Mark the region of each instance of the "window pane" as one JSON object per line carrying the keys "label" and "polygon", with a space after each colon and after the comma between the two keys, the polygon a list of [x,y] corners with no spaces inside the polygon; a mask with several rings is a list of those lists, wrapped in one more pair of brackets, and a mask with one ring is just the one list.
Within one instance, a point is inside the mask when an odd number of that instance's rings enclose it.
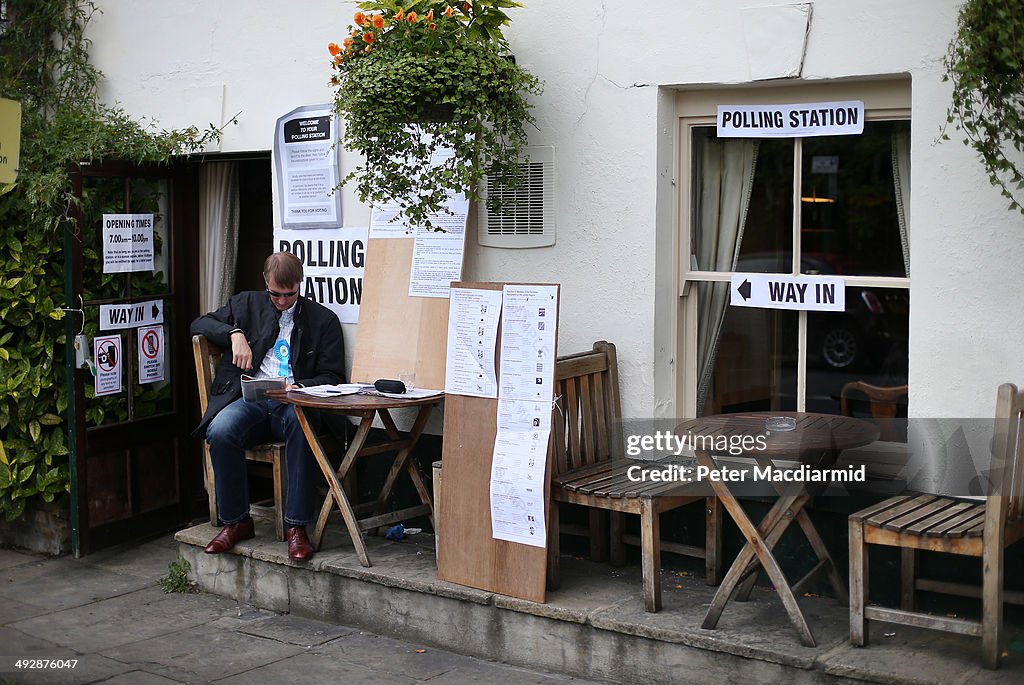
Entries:
{"label": "window pane", "polygon": [[793,200],[793,165],[794,145],[792,140],[766,139],[759,141],[755,176],[751,194],[737,271],[759,273],[792,273]]}
{"label": "window pane", "polygon": [[[707,385],[706,399],[703,404],[703,415],[738,411],[791,410],[796,409],[796,355],[797,313],[777,310],[735,307],[726,307],[714,355],[713,369],[704,381]],[[709,305],[700,312],[702,323],[712,324],[707,320]],[[697,289],[707,291],[713,284],[701,282]]]}
{"label": "window pane", "polygon": [[[792,216],[793,142],[789,140],[717,139],[713,126],[693,129],[693,252],[699,270],[715,271],[790,272],[787,253],[791,255]],[[740,244],[739,263],[735,263],[737,242]]]}
{"label": "window pane", "polygon": [[[803,141],[801,199],[801,248],[803,256],[817,262],[816,270],[820,273],[859,275],[905,276],[900,227],[893,173],[894,138],[909,133],[909,122],[891,121],[887,122],[866,122],[863,135],[807,138]],[[907,178],[902,188],[910,188]]]}
{"label": "window pane", "polygon": [[863,381],[873,385],[887,387],[907,384],[908,350],[909,292],[904,289],[847,286],[846,291],[846,312],[808,312],[808,341],[807,410],[838,414],[840,410],[839,397],[844,384],[855,381]]}

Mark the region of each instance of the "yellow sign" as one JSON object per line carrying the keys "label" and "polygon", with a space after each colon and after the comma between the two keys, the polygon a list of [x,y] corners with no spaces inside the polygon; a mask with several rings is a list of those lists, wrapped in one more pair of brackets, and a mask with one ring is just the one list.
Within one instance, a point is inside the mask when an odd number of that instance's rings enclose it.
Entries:
{"label": "yellow sign", "polygon": [[19,166],[19,161],[21,126],[21,106],[19,102],[0,98],[0,183],[4,184],[15,183]]}

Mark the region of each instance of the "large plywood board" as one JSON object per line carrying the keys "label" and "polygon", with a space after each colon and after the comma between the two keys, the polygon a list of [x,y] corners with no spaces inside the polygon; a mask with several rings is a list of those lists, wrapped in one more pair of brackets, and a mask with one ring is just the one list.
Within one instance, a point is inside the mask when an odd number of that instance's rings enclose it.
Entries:
{"label": "large plywood board", "polygon": [[[399,238],[372,238],[367,241],[363,287],[351,376],[351,381],[370,383],[382,378],[396,379],[400,373],[416,372],[416,386],[423,388],[440,389],[444,388],[449,300],[445,298],[412,297],[408,295],[414,240],[411,236]],[[474,220],[471,211],[469,221]]]}
{"label": "large plywood board", "polygon": [[[445,399],[440,504],[437,508],[438,562],[438,577],[443,580],[538,602],[545,602],[546,570],[546,549],[492,538],[489,488],[492,459],[497,427],[497,399],[448,394]],[[453,283],[453,287],[501,290],[504,283]],[[545,520],[550,516],[550,481],[545,473]],[[500,375],[500,329],[495,362]]]}

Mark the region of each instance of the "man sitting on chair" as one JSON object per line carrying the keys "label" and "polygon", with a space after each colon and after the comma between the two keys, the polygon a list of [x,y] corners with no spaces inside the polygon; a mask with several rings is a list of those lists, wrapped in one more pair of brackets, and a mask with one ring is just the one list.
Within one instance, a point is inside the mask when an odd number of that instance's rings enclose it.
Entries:
{"label": "man sitting on chair", "polygon": [[[210,555],[227,551],[240,541],[254,537],[254,525],[249,512],[250,507],[244,451],[248,446],[271,441],[284,441],[286,486],[284,505],[289,558],[306,561],[314,553],[304,527],[314,521],[315,482],[320,473],[292,405],[272,400],[246,401],[242,398],[241,377],[244,371],[258,378],[286,376],[287,388],[344,382],[344,340],[337,316],[322,305],[298,295],[304,272],[300,260],[288,252],[270,254],[264,265],[265,291],[246,291],[233,296],[224,306],[193,321],[191,335],[201,334],[225,351],[217,369],[207,410],[194,434],[209,441],[219,518],[226,525],[204,549]],[[319,419],[315,412],[305,413],[315,426]]]}

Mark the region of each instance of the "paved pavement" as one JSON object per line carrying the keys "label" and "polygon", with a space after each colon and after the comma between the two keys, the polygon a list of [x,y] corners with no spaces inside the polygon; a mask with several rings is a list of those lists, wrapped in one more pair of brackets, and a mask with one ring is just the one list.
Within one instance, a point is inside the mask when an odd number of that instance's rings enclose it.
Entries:
{"label": "paved pavement", "polygon": [[[29,553],[0,549],[0,683],[102,683],[140,685],[179,683],[287,683],[291,685],[323,682],[452,685],[464,683],[504,683],[550,685],[588,682],[562,675],[528,670],[366,633],[353,628],[263,610],[214,595],[163,592],[157,584],[176,556],[177,545],[170,536],[156,541],[113,549],[81,559],[44,557]],[[61,668],[15,668],[16,660],[47,660]]]}

